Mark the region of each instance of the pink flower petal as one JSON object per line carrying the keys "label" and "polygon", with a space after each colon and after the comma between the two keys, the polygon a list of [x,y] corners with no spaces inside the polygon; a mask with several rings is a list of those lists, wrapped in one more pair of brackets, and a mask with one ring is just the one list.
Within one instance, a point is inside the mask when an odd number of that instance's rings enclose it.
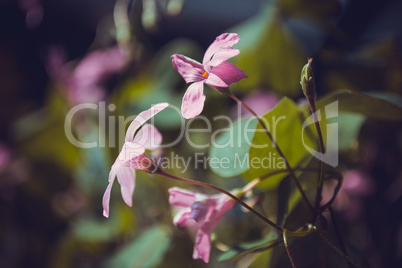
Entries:
{"label": "pink flower petal", "polygon": [[219,65],[229,59],[241,53],[240,52],[238,49],[230,48],[225,48],[218,50],[216,53],[208,63],[209,64],[204,65],[204,67],[207,72],[211,72],[212,68]]}
{"label": "pink flower petal", "polygon": [[177,213],[173,220],[173,224],[177,226],[177,225],[180,226],[184,227],[187,223],[187,221],[191,213],[190,209],[187,210],[183,209]]}
{"label": "pink flower petal", "polygon": [[222,195],[219,200],[217,200],[216,214],[214,215],[213,222],[212,226],[214,227],[218,222],[224,213],[230,209],[234,206],[236,202],[232,199],[226,196]]}
{"label": "pink flower petal", "polygon": [[127,163],[132,159],[137,157],[141,155],[145,152],[145,147],[142,145],[137,143],[131,142],[125,142],[120,153],[115,162],[112,166],[112,169],[116,170],[122,166],[126,163]]}
{"label": "pink flower petal", "polygon": [[211,243],[210,238],[212,230],[212,227],[210,222],[205,222],[200,228],[197,233],[196,235],[194,249],[193,255],[193,259],[201,259],[206,263],[210,262],[209,261],[210,251],[211,246],[210,243]]}
{"label": "pink flower petal", "polygon": [[173,187],[168,190],[168,191],[170,195],[169,199],[169,203],[174,206],[182,207],[186,207],[190,208],[192,204],[196,201],[196,196],[193,192],[183,189],[177,187]]}
{"label": "pink flower petal", "polygon": [[205,81],[205,85],[206,84],[212,87],[218,87],[227,88],[229,85],[218,76],[213,73],[210,73],[208,76],[207,80]]}
{"label": "pink flower petal", "polygon": [[187,119],[193,118],[197,116],[202,112],[204,105],[205,100],[205,96],[203,93],[203,82],[195,82],[189,86],[184,96],[182,101],[182,105],[181,109],[183,117]]}
{"label": "pink flower petal", "polygon": [[205,219],[206,216],[209,209],[208,204],[204,203],[206,202],[201,202],[195,201],[191,206],[191,214],[189,218],[192,219],[193,219],[197,222],[199,222]]}
{"label": "pink flower petal", "polygon": [[132,205],[132,197],[134,192],[135,184],[135,170],[129,167],[123,167],[119,169],[117,173],[117,177],[118,181],[121,186],[121,191],[122,197],[124,201],[127,205],[131,207]]}
{"label": "pink flower petal", "polygon": [[224,33],[217,37],[215,40],[209,47],[204,54],[203,63],[204,66],[209,64],[209,63],[213,57],[220,57],[220,53],[227,53],[222,50],[222,48],[229,48],[231,47],[239,41],[240,37],[235,33]]}
{"label": "pink flower petal", "polygon": [[[205,83],[209,85],[217,81],[213,81],[214,75],[218,77],[228,86],[241,80],[242,79],[247,78],[247,76],[243,71],[232,64],[227,62],[222,62],[221,64],[213,68],[211,73]],[[218,86],[220,85],[216,85],[214,86]]]}
{"label": "pink flower petal", "polygon": [[126,134],[125,140],[128,141],[133,141],[133,138],[135,133],[138,128],[142,125],[149,119],[154,116],[161,111],[166,108],[169,104],[165,102],[166,103],[160,103],[153,106],[149,109],[140,113],[132,122],[129,127]]}
{"label": "pink flower petal", "polygon": [[136,143],[143,145],[146,149],[150,149],[150,150],[158,148],[162,141],[162,136],[161,134],[153,125],[149,124],[145,124],[137,133],[134,138],[133,142]]}
{"label": "pink flower petal", "polygon": [[205,79],[202,75],[206,72],[205,71],[202,65],[198,62],[192,59],[182,55],[178,54],[175,54],[171,56],[173,66],[180,74],[186,82],[186,83],[195,82],[201,81]]}
{"label": "pink flower petal", "polygon": [[108,218],[109,216],[109,207],[111,190],[114,182],[115,174],[111,173],[113,172],[111,170],[109,177],[109,183],[105,191],[102,202],[103,208],[103,213],[104,217]]}

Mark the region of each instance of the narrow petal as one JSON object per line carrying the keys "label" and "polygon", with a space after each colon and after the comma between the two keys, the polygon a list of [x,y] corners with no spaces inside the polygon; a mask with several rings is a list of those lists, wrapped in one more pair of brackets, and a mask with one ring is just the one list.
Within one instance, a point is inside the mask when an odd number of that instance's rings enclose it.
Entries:
{"label": "narrow petal", "polygon": [[189,209],[188,210],[184,209],[182,209],[176,214],[173,220],[173,224],[177,226],[177,225],[180,226],[184,227],[186,224],[189,217],[191,213]]}
{"label": "narrow petal", "polygon": [[132,205],[132,197],[134,192],[135,184],[135,170],[129,167],[123,167],[119,169],[117,173],[117,177],[118,181],[121,186],[121,191],[122,197],[124,201],[127,205],[131,207]]}
{"label": "narrow petal", "polygon": [[227,62],[224,62],[219,65],[213,68],[211,73],[209,74],[208,79],[204,82],[208,85],[220,87],[227,87],[234,83],[238,82],[239,81],[244,78],[247,78],[247,76],[243,71],[232,64]]}
{"label": "narrow petal", "polygon": [[231,47],[239,41],[240,37],[235,33],[224,33],[217,37],[215,40],[209,47],[204,54],[203,63],[204,66],[208,64],[211,60],[217,54],[220,49],[225,48],[229,48]]}
{"label": "narrow petal", "polygon": [[208,63],[204,65],[205,70],[209,72],[211,72],[212,68],[219,65],[224,62],[233,57],[241,53],[240,52],[238,49],[230,48],[222,48],[224,49],[220,49],[216,52]]}
{"label": "narrow petal", "polygon": [[206,72],[205,71],[202,65],[198,62],[192,59],[182,55],[178,54],[175,54],[171,56],[173,66],[180,74],[186,82],[187,83],[201,81],[205,79],[202,75]]}
{"label": "narrow petal", "polygon": [[168,190],[168,191],[170,195],[169,199],[169,203],[174,206],[181,207],[186,207],[190,208],[192,204],[196,201],[196,196],[193,192],[183,189],[177,187],[173,187]]}
{"label": "narrow petal", "polygon": [[109,177],[109,183],[107,187],[103,196],[102,204],[103,206],[103,213],[104,217],[108,218],[109,216],[109,207],[111,191],[112,187],[114,182],[115,174],[111,173],[113,172],[111,170]]}
{"label": "narrow petal", "polygon": [[201,259],[206,263],[210,262],[209,261],[210,252],[211,244],[210,238],[212,229],[211,227],[211,223],[209,222],[205,222],[199,229],[196,235],[193,255],[193,259]]}
{"label": "narrow petal", "polygon": [[202,112],[204,105],[205,100],[205,96],[203,93],[203,82],[195,82],[189,86],[183,98],[182,105],[181,109],[183,117],[187,119],[193,118],[197,116]]}
{"label": "narrow petal", "polygon": [[214,73],[210,73],[208,76],[208,79],[204,83],[212,87],[220,87],[225,88],[229,87],[229,86],[226,82],[216,75]]}
{"label": "narrow petal", "polygon": [[141,155],[145,152],[145,147],[142,145],[138,143],[130,142],[125,142],[120,153],[112,167],[112,169],[117,171],[120,167],[127,163],[132,159],[137,157]]}
{"label": "narrow petal", "polygon": [[153,125],[149,124],[145,124],[137,133],[134,138],[133,142],[136,143],[143,145],[146,149],[155,149],[161,144],[162,140],[162,136],[161,134]]}
{"label": "narrow petal", "polygon": [[128,141],[133,141],[133,138],[135,133],[138,128],[142,125],[149,119],[164,109],[169,105],[168,103],[164,102],[165,103],[160,103],[153,106],[149,109],[140,113],[132,122],[129,127],[126,134],[125,140]]}
{"label": "narrow petal", "polygon": [[217,201],[218,204],[217,205],[216,209],[215,214],[211,220],[212,222],[212,228],[216,225],[224,213],[230,209],[235,205],[235,201],[233,199],[229,198],[226,196],[222,195]]}

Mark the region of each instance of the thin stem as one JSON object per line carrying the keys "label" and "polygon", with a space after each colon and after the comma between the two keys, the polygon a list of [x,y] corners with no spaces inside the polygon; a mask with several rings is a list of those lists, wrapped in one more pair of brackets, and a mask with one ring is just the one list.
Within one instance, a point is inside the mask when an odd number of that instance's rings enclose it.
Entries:
{"label": "thin stem", "polygon": [[334,193],[332,197],[326,204],[321,207],[320,211],[319,215],[320,214],[326,210],[331,208],[332,204],[335,200],[338,193],[342,185],[342,182],[343,178],[341,174],[337,172],[333,172],[333,174],[332,174],[338,181],[338,182],[334,190]]}
{"label": "thin stem", "polygon": [[[335,234],[337,238],[342,252],[346,255],[346,249],[345,249],[343,241],[339,230],[337,222],[335,218],[335,214],[332,208],[333,207],[329,207],[329,210],[331,218],[332,223],[334,228]],[[348,263],[350,267],[354,267],[349,263]]]}
{"label": "thin stem", "polygon": [[288,244],[287,237],[286,232],[287,234],[286,228],[283,232],[283,240],[285,247],[287,253],[290,260],[291,264],[293,268],[296,268],[296,266],[294,261],[291,255],[290,250]]}
{"label": "thin stem", "polygon": [[276,149],[278,153],[283,160],[285,164],[299,191],[302,196],[303,200],[306,205],[312,212],[314,214],[315,210],[308,199],[302,187],[288,161],[276,142],[271,133],[268,129],[266,125],[263,121],[255,112],[255,111],[239,99],[229,91],[224,93],[226,94],[254,115],[264,129],[271,142]]}
{"label": "thin stem", "polygon": [[268,219],[241,200],[237,197],[231,193],[223,189],[213,185],[206,183],[198,181],[182,178],[176,176],[168,173],[160,169],[158,169],[155,173],[159,174],[166,177],[179,181],[201,186],[207,187],[215,190],[227,195],[228,196],[233,199],[241,205],[253,213],[261,219],[268,224],[281,232],[283,232],[283,228]]}
{"label": "thin stem", "polygon": [[[325,149],[321,130],[316,111],[314,99],[310,100],[308,100],[310,108],[311,111],[314,118],[315,127],[317,132],[320,151],[320,156],[319,175],[317,184],[314,208],[316,212],[319,210],[319,207],[322,196],[321,195],[322,193],[323,183],[324,165],[322,157],[325,152]],[[319,215],[319,213],[315,213],[314,222],[315,218]]]}
{"label": "thin stem", "polygon": [[321,232],[322,231],[317,230],[318,233],[322,240],[327,243],[328,247],[329,246],[342,257],[351,265],[358,268],[359,267],[350,257],[345,254],[329,241]]}

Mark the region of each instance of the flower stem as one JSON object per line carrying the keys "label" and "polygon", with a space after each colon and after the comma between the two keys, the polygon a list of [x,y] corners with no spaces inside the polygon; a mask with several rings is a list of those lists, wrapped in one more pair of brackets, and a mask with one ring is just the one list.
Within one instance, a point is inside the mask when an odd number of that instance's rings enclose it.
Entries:
{"label": "flower stem", "polygon": [[260,117],[255,113],[256,112],[239,99],[229,91],[225,93],[227,95],[241,105],[256,117],[256,118],[264,129],[271,142],[276,149],[278,153],[283,160],[286,166],[286,167],[295,183],[299,191],[306,206],[310,209],[314,216],[314,214],[315,210],[308,199],[302,187],[288,161],[276,142],[271,133],[268,129],[266,125]]}
{"label": "flower stem", "polygon": [[324,165],[322,157],[325,152],[325,149],[321,130],[319,122],[317,117],[315,103],[314,99],[308,99],[309,106],[312,114],[314,118],[315,127],[317,132],[319,145],[320,153],[320,157],[319,174],[316,191],[314,207],[316,213],[315,213],[313,221],[314,222],[316,218],[319,214],[319,208],[320,202],[322,198],[323,178],[324,170]]}
{"label": "flower stem", "polygon": [[354,267],[359,267],[350,257],[345,254],[334,245],[323,235],[321,231],[317,230],[320,237],[324,242],[326,242],[328,246],[329,246],[342,257],[351,265]]}
{"label": "flower stem", "polygon": [[293,268],[296,268],[296,266],[294,261],[291,255],[290,250],[288,245],[287,236],[287,232],[285,229],[283,232],[283,240],[285,247],[287,253],[290,260],[291,264]]}
{"label": "flower stem", "polygon": [[281,232],[284,232],[283,228],[273,222],[265,217],[257,211],[248,205],[237,197],[231,193],[225,190],[214,185],[202,182],[183,178],[170,174],[160,169],[158,169],[155,173],[159,174],[166,177],[179,181],[210,188],[220,192],[228,196],[250,211],[260,218],[261,219],[268,224]]}
{"label": "flower stem", "polygon": [[[329,207],[329,210],[331,218],[332,223],[334,228],[335,234],[338,240],[340,246],[340,250],[341,250],[343,254],[347,255],[346,252],[345,248],[341,235],[340,230],[339,230],[337,222],[335,218],[335,213],[332,208],[333,207]],[[351,263],[348,262],[348,263],[351,268],[353,267]]]}

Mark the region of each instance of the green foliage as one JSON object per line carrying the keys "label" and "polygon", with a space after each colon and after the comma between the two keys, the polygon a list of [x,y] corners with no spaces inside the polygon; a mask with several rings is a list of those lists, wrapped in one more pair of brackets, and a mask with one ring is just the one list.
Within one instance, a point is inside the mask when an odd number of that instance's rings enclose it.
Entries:
{"label": "green foliage", "polygon": [[157,225],[150,228],[144,232],[134,240],[118,251],[116,255],[111,258],[107,263],[106,267],[154,267],[162,261],[164,255],[169,248],[171,239],[170,230],[166,225]]}
{"label": "green foliage", "polygon": [[402,108],[384,99],[378,98],[361,93],[351,91],[347,90],[340,90],[332,93],[324,97],[318,101],[316,105],[318,109],[323,108],[327,105],[336,101],[339,101],[339,105],[338,107],[339,111],[343,112],[359,114],[363,115],[367,117],[382,120],[398,121],[402,120]]}
{"label": "green foliage", "polygon": [[[274,139],[292,167],[302,166],[308,162],[312,155],[306,150],[305,145],[316,149],[315,134],[314,129],[309,125],[303,129],[303,125],[305,118],[303,114],[299,112],[298,106],[291,100],[285,97],[281,101],[274,109],[263,116],[262,118],[270,131]],[[249,156],[250,164],[250,169],[244,173],[245,177],[250,180],[264,175],[271,172],[286,168],[275,147],[269,139],[262,126],[258,124],[252,143]],[[287,174],[282,173],[273,176],[263,181],[259,186],[265,189],[271,189],[277,186],[282,178]]]}
{"label": "green foliage", "polygon": [[227,251],[219,256],[219,261],[222,261],[230,259],[236,256],[242,255],[242,254],[266,250],[272,246],[277,243],[278,236],[276,233],[272,233],[260,240],[252,242],[247,243],[243,243],[234,247],[231,248]]}
{"label": "green foliage", "polygon": [[219,136],[210,148],[210,157],[219,160],[219,163],[228,160],[227,166],[214,165],[210,162],[209,162],[211,170],[219,175],[225,177],[230,177],[238,175],[246,171],[249,165],[247,159],[254,134],[254,131],[257,125],[258,121],[252,118],[243,118],[233,123],[228,129],[228,130]]}
{"label": "green foliage", "polygon": [[245,91],[262,86],[266,86],[285,95],[293,97],[298,96],[302,93],[300,89],[300,71],[305,62],[307,56],[300,48],[300,46],[285,23],[285,18],[281,16],[280,10],[269,4],[268,7],[252,20],[238,27],[230,30],[238,33],[241,37],[237,47],[241,49],[241,54],[233,58],[233,63],[247,73],[250,77],[241,81],[233,86]]}

